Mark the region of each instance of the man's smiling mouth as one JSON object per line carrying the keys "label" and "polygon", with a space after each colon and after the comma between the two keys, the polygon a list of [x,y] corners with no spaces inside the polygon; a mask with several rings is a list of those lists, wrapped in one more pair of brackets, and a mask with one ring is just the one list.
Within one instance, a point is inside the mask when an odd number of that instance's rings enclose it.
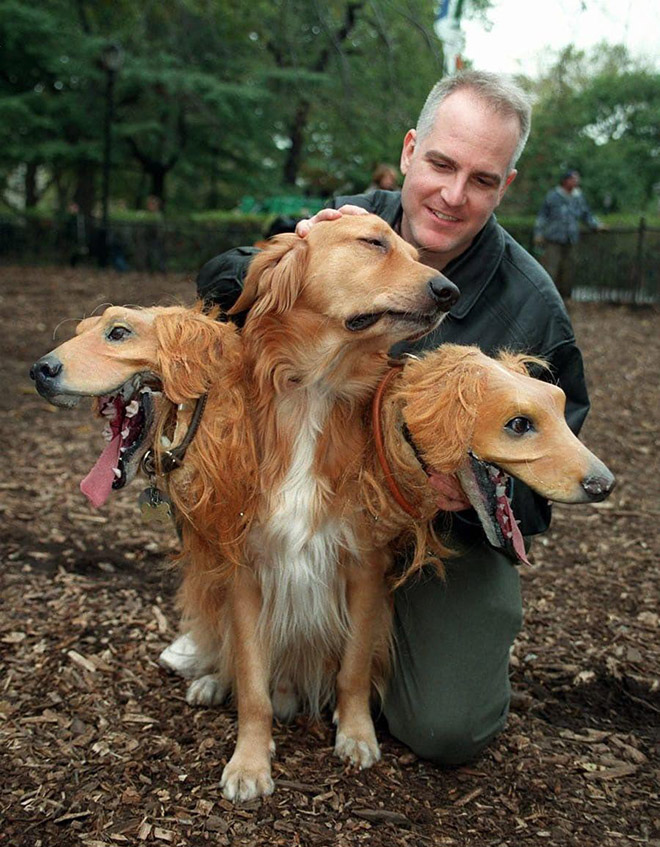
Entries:
{"label": "man's smiling mouth", "polygon": [[453,222],[457,222],[461,219],[447,214],[434,209],[429,209],[435,217],[442,221]]}

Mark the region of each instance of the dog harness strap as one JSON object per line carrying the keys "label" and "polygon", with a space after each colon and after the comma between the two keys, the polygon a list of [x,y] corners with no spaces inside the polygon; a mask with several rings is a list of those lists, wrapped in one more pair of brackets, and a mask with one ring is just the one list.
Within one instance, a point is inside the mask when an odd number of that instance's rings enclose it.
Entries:
{"label": "dog harness strap", "polygon": [[198,398],[192,416],[189,427],[184,438],[181,443],[174,448],[163,452],[160,460],[161,468],[161,472],[166,474],[178,468],[183,462],[187,450],[195,436],[201,420],[208,398],[208,394],[204,394]]}
{"label": "dog harness strap", "polygon": [[375,393],[372,405],[372,426],[377,456],[389,490],[396,502],[408,515],[417,520],[421,520],[421,515],[406,499],[399,488],[387,460],[381,423],[382,399],[387,387],[394,377],[403,369],[403,365],[399,363],[394,363],[381,381]]}
{"label": "dog harness strap", "polygon": [[418,448],[414,441],[409,429],[404,420],[402,427],[402,434],[404,438],[408,443],[413,451],[414,455],[421,467],[429,477],[431,473]]}

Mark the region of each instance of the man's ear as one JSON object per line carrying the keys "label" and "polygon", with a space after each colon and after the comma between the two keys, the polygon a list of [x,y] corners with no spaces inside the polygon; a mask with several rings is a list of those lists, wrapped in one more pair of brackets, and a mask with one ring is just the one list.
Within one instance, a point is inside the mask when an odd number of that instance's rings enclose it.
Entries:
{"label": "man's ear", "polygon": [[508,174],[504,182],[499,191],[498,203],[501,201],[508,188],[514,181],[518,173],[516,169],[512,169]]}
{"label": "man's ear", "polygon": [[415,129],[410,129],[407,133],[404,139],[400,160],[400,169],[402,174],[406,174],[415,149],[417,133]]}

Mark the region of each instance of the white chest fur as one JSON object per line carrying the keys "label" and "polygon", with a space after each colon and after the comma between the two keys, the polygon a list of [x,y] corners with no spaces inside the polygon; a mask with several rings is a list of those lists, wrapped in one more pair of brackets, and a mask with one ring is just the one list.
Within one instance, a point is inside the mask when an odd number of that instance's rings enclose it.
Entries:
{"label": "white chest fur", "polygon": [[312,652],[338,656],[347,630],[344,580],[339,567],[339,559],[343,549],[354,547],[349,528],[329,516],[325,507],[332,496],[325,481],[318,478],[314,471],[318,438],[326,421],[331,400],[324,397],[311,397],[307,394],[304,409],[297,409],[297,430],[292,449],[289,469],[278,491],[272,496],[269,520],[253,532],[251,541],[261,585],[263,603],[262,632],[269,642],[274,660],[278,665],[278,657],[298,655],[303,646],[307,657]]}

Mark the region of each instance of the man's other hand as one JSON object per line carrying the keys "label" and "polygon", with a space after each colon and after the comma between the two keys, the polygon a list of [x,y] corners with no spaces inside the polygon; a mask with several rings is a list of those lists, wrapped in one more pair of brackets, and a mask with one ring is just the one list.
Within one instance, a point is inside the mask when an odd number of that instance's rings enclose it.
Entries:
{"label": "man's other hand", "polygon": [[323,209],[310,218],[300,220],[296,226],[295,232],[301,237],[305,237],[309,232],[314,224],[323,221],[329,221],[338,219],[344,215],[357,215],[368,214],[367,210],[361,207],[349,204],[347,204],[336,209],[330,208]]}
{"label": "man's other hand", "polygon": [[444,474],[433,472],[429,476],[429,483],[437,491],[436,503],[441,511],[460,511],[472,507],[464,492],[455,474]]}

